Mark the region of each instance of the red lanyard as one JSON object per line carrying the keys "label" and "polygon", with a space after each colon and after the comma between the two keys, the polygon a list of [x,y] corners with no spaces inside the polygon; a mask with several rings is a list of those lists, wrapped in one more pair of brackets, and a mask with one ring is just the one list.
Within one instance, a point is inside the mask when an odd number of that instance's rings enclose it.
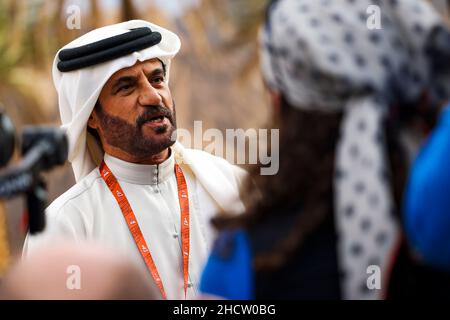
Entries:
{"label": "red lanyard", "polygon": [[[100,174],[115,198],[121,210],[129,229],[140,252],[148,268],[164,299],[167,299],[163,284],[146,242],[141,231],[134,213],[124,193],[117,180],[103,160],[100,169]],[[183,173],[179,165],[175,164],[175,170],[181,214],[181,235],[182,249],[183,267],[184,285],[185,299],[187,295],[189,259],[190,247],[190,230],[189,203],[187,187],[186,181]]]}

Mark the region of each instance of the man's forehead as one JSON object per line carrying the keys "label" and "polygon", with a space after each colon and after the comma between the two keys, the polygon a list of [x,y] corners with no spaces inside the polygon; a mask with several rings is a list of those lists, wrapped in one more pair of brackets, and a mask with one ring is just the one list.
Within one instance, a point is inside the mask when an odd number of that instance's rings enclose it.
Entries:
{"label": "man's forehead", "polygon": [[108,82],[113,81],[120,78],[124,76],[137,76],[142,70],[146,73],[148,73],[152,72],[156,69],[163,69],[163,64],[160,59],[155,58],[153,59],[148,60],[141,62],[139,61],[134,65],[133,66],[121,69],[116,72],[109,78]]}

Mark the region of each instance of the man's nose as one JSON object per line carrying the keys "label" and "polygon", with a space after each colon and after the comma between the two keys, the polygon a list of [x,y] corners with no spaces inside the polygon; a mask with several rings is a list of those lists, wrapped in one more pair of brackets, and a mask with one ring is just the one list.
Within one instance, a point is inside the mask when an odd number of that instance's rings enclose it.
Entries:
{"label": "man's nose", "polygon": [[143,80],[142,80],[140,93],[138,103],[143,106],[150,105],[162,105],[162,98],[157,89],[155,89],[147,79]]}

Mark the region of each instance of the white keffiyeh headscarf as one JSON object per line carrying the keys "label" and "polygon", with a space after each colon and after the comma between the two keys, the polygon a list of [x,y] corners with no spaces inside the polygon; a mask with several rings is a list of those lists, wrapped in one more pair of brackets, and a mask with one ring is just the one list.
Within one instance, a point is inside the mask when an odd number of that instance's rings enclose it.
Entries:
{"label": "white keffiyeh headscarf", "polygon": [[[291,105],[306,110],[319,110],[327,112],[344,111],[336,153],[336,174],[334,182],[336,227],[338,235],[338,253],[340,269],[345,275],[341,282],[344,299],[379,299],[381,290],[368,290],[367,283],[369,265],[378,265],[381,270],[382,285],[386,285],[391,252],[399,236],[399,228],[393,215],[394,207],[392,192],[387,176],[388,166],[382,123],[391,105],[406,105],[417,100],[425,90],[434,102],[444,101],[450,97],[450,34],[439,15],[427,2],[420,0],[280,0],[272,4],[265,28],[261,35],[261,53],[262,71],[266,81],[273,90],[280,92]],[[380,17],[380,29],[371,29],[378,24],[372,20]]]}
{"label": "white keffiyeh headscarf", "polygon": [[[98,147],[93,139],[89,140],[89,135],[86,130],[87,122],[102,89],[107,80],[116,72],[124,68],[133,66],[137,62],[157,58],[165,64],[168,82],[170,71],[170,61],[179,51],[181,44],[177,35],[157,25],[141,20],[133,20],[125,22],[107,26],[89,32],[71,42],[59,50],[54,60],[53,67],[53,79],[58,95],[62,127],[68,136],[69,146],[69,152],[68,159],[72,164],[76,181],[80,180],[96,167],[93,157],[94,149]],[[103,63],[69,72],[60,72],[57,67],[59,60],[59,52],[64,49],[75,48],[128,32],[133,29],[142,27],[148,27],[154,32],[159,32],[162,38],[161,43]],[[87,146],[87,139],[92,145],[93,150],[89,152]]]}

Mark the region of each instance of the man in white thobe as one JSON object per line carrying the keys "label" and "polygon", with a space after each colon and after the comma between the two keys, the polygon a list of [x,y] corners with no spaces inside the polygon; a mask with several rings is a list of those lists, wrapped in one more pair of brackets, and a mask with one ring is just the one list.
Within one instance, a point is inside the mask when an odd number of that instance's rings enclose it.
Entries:
{"label": "man in white thobe", "polygon": [[[53,202],[46,210],[47,226],[43,233],[27,237],[24,248],[24,256],[39,247],[62,238],[78,241],[95,241],[113,250],[124,252],[148,274],[148,281],[159,282],[162,296],[171,299],[196,298],[199,277],[214,235],[209,223],[211,217],[221,211],[238,212],[244,210],[239,198],[239,186],[244,171],[222,159],[198,150],[187,149],[174,139],[176,130],[175,107],[168,85],[170,62],[180,49],[180,40],[174,33],[146,21],[134,20],[93,30],[68,44],[59,51],[54,59],[53,76],[58,95],[61,120],[69,141],[69,160],[72,164],[77,183]],[[175,171],[178,165],[187,184],[186,197],[181,193],[182,187]],[[126,211],[117,197],[125,197],[134,215],[129,220]],[[189,219],[182,222],[183,196],[188,202]],[[140,241],[130,230],[137,225],[143,237]],[[107,181],[107,176],[113,176],[117,183],[112,190]],[[183,243],[182,229],[189,234],[188,241]],[[145,259],[148,250],[154,266]],[[188,257],[188,264],[183,257],[182,250]],[[188,253],[184,250],[186,243],[189,248]]]}

